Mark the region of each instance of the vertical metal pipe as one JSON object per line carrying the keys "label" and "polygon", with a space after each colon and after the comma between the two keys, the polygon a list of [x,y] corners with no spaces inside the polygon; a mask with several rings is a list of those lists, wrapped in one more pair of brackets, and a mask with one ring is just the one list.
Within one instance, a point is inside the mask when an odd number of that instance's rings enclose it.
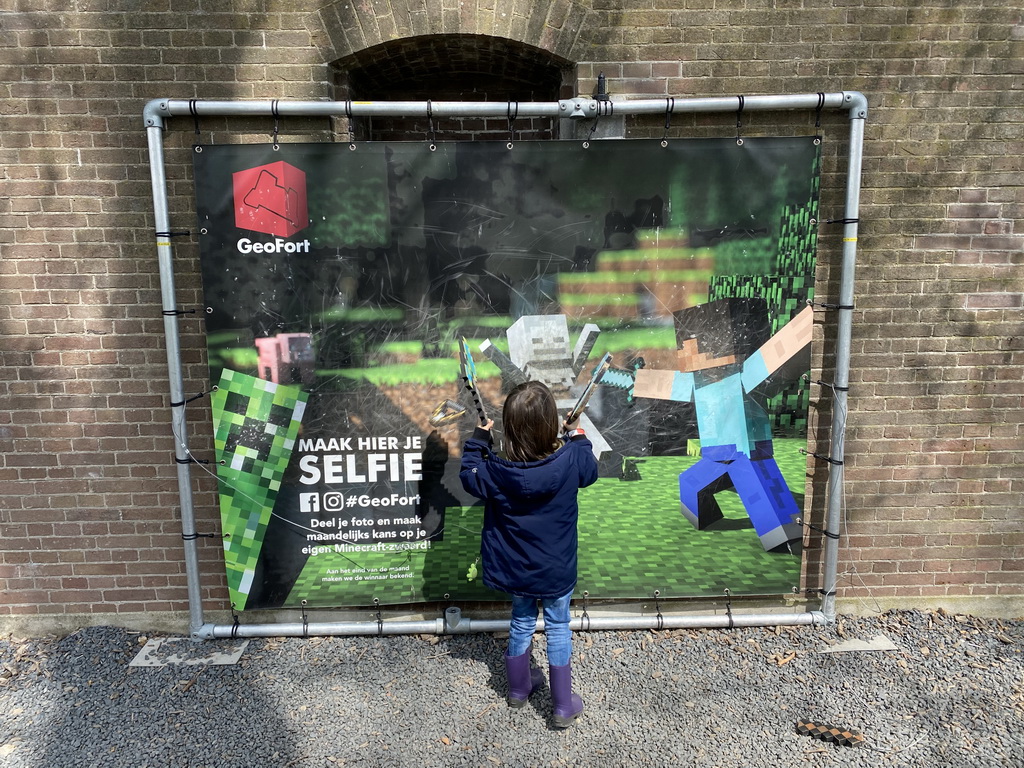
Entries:
{"label": "vertical metal pipe", "polygon": [[[864,130],[867,110],[865,97],[858,93],[846,95],[851,100],[850,123],[849,165],[847,178],[839,304],[837,312],[837,339],[830,457],[832,461],[830,467],[825,530],[838,535],[843,521],[844,446],[847,415],[854,293],[854,285]],[[828,535],[825,540],[822,599],[821,611],[829,622],[836,616],[836,588],[838,572],[839,539]]]}
{"label": "vertical metal pipe", "polygon": [[201,596],[197,543],[195,538],[185,538],[195,533],[195,520],[193,508],[184,401],[183,381],[175,290],[165,169],[163,149],[162,122],[150,118],[147,122],[147,133],[154,204],[155,228],[168,367],[170,401],[181,405],[171,407],[171,423],[175,446],[175,454],[180,503],[191,634],[196,635],[204,624]]}

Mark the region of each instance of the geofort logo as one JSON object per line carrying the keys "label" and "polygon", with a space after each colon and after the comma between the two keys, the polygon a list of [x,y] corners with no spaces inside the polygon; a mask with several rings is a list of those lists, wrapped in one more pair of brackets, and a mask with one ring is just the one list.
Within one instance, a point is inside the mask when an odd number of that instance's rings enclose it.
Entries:
{"label": "geofort logo", "polygon": [[306,179],[304,171],[282,161],[233,173],[233,200],[236,228],[277,236],[271,242],[261,242],[246,238],[240,238],[237,244],[239,253],[309,253],[310,241],[293,242],[283,239],[291,237],[308,226]]}

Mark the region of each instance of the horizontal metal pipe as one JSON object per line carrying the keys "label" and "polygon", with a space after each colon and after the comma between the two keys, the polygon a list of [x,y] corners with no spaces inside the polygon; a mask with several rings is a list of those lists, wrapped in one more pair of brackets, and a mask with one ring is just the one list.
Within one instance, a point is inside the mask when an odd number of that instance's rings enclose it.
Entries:
{"label": "horizontal metal pipe", "polygon": [[[247,625],[207,624],[194,636],[198,639],[209,639],[243,637],[373,636],[420,634],[435,634],[440,635],[497,632],[507,632],[510,625],[508,619],[488,619],[476,620],[459,616],[452,618],[450,608],[445,618],[415,621],[353,622],[297,622]],[[570,621],[570,628],[575,631],[716,628],[773,626],[824,625],[828,623],[824,614],[815,612],[784,614],[777,613],[757,614],[732,613],[720,615],[691,615],[578,617]],[[538,631],[543,631],[543,619],[538,619]]]}
{"label": "horizontal metal pipe", "polygon": [[539,117],[589,118],[619,114],[674,114],[683,113],[850,108],[864,100],[856,91],[808,94],[729,96],[696,98],[674,97],[613,101],[580,97],[552,102],[485,101],[481,102],[425,101],[392,101],[207,100],[157,99],[148,103],[143,111],[147,126],[161,125],[163,118],[177,116],[321,116],[352,117],[386,116],[399,117],[495,117],[516,118]]}
{"label": "horizontal metal pipe", "polygon": [[[310,622],[306,624],[299,622],[243,625],[207,624],[195,635],[196,639],[208,639],[242,637],[292,637],[348,635],[356,636],[419,634],[444,634],[444,619],[392,622],[384,622],[380,625],[376,622]],[[507,620],[504,627],[508,628]]]}
{"label": "horizontal metal pipe", "polygon": [[[811,109],[834,109],[849,108],[854,95],[844,92],[835,93],[779,95],[726,96],[718,97],[692,98],[667,97],[654,99],[632,100],[614,103],[611,110],[604,110],[601,114],[667,114],[709,112],[764,111]],[[600,104],[607,104],[612,102],[596,102]]]}

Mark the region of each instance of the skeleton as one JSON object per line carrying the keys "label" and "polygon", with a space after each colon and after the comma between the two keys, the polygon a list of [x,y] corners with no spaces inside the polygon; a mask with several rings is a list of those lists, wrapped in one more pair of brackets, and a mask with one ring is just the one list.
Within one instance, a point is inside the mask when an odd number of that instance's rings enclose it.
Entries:
{"label": "skeleton", "polygon": [[[570,349],[568,325],[565,315],[530,315],[521,317],[506,331],[509,344],[509,355],[505,355],[487,339],[479,346],[482,353],[500,369],[504,383],[510,387],[529,380],[539,380],[550,388],[561,412],[566,413],[573,407],[586,384],[577,384],[576,380],[585,365],[600,333],[597,325],[588,323],[583,328],[574,348]],[[580,424],[593,444],[595,457],[612,449],[585,412],[580,418]],[[596,411],[600,409],[599,392],[591,402]]]}

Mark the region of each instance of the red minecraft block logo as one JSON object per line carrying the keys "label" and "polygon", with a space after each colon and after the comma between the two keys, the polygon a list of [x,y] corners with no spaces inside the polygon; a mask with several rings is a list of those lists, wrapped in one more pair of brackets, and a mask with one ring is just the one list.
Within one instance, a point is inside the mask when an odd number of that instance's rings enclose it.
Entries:
{"label": "red minecraft block logo", "polygon": [[238,228],[283,237],[294,235],[308,225],[305,172],[283,161],[269,164],[233,173],[233,195],[235,215],[235,223]]}

